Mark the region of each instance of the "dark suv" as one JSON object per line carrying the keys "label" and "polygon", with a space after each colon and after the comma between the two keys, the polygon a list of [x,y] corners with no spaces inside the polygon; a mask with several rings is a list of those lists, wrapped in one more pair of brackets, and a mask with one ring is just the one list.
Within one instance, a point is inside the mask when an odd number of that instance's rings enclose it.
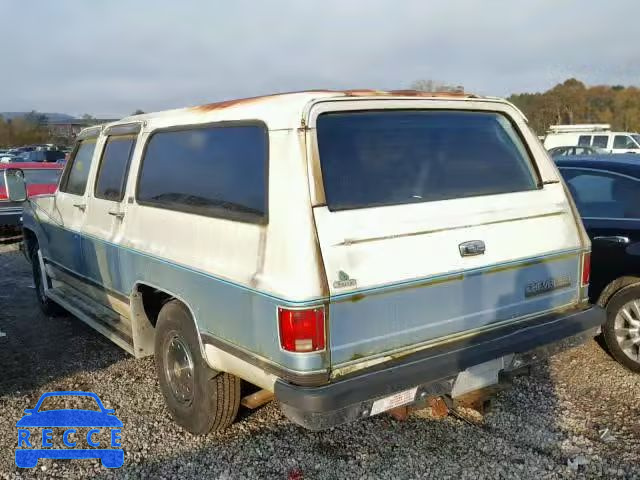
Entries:
{"label": "dark suv", "polygon": [[607,308],[607,321],[603,327],[603,337],[612,356],[622,364],[635,372],[640,372],[640,161],[615,155],[589,156],[590,157],[557,158],[556,163],[565,180],[583,220],[584,225],[592,242],[591,279],[589,290],[590,301]]}

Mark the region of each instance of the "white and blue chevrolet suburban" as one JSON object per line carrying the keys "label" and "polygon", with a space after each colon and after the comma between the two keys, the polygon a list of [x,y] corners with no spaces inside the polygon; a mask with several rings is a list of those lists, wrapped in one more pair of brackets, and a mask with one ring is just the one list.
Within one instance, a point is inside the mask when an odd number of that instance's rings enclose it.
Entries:
{"label": "white and blue chevrolet suburban", "polygon": [[[500,377],[543,355],[593,337],[605,319],[602,310],[587,303],[590,243],[559,173],[517,109],[503,100],[472,95],[363,90],[359,91],[315,91],[259,97],[136,116],[82,132],[55,194],[35,197],[24,208],[24,238],[40,304],[49,315],[61,306],[137,357],[154,354],[160,385],[172,417],[191,433],[203,433],[230,425],[238,412],[242,380],[274,394],[287,418],[307,428],[322,429],[405,405],[417,405],[436,395],[450,400],[496,384]],[[24,200],[20,170],[6,172],[5,184],[13,200]]]}

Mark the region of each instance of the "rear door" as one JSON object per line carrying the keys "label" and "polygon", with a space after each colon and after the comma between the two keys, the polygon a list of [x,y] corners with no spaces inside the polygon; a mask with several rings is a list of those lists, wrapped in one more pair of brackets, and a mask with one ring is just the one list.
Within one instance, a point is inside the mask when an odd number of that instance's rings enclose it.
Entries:
{"label": "rear door", "polygon": [[125,289],[121,283],[121,277],[118,245],[122,236],[126,219],[127,200],[125,194],[130,164],[137,141],[140,124],[113,127],[105,132],[106,138],[88,201],[88,215],[83,227],[83,244],[82,248],[86,266],[86,274],[93,281],[111,291],[121,292]]}
{"label": "rear door", "polygon": [[507,113],[496,111],[459,110],[458,103],[437,109],[393,109],[330,111],[329,106],[311,116],[311,143],[315,149],[314,214],[330,291],[329,332],[333,368],[373,357],[386,355],[461,334],[467,334],[577,302],[580,240],[578,230],[555,169],[547,171],[543,179],[522,136],[521,130]]}

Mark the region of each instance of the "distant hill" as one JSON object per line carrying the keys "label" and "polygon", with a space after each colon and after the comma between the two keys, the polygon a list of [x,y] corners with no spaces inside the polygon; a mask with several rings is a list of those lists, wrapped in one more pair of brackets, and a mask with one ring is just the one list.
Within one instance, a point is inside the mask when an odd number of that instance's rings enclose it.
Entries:
{"label": "distant hill", "polygon": [[[66,121],[75,119],[76,118],[68,114],[58,113],[41,113],[41,114],[46,116],[49,121],[55,121],[59,122],[62,121]],[[20,118],[26,116],[31,112],[0,112],[0,116],[1,116],[6,120],[12,120],[16,118]]]}

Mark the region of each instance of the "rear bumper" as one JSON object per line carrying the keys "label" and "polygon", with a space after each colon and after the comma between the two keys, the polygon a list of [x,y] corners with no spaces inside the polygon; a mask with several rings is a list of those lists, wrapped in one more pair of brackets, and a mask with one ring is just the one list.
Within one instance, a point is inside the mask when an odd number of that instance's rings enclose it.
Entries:
{"label": "rear bumper", "polygon": [[305,387],[278,380],[275,385],[275,394],[285,415],[291,420],[306,428],[320,430],[368,416],[374,400],[418,386],[415,400],[437,395],[450,395],[457,374],[473,366],[509,355],[510,363],[503,371],[516,369],[557,352],[580,344],[596,335],[598,329],[606,320],[604,309],[596,306],[589,306],[547,315],[469,338],[427,349],[361,372],[329,384],[316,387]]}

